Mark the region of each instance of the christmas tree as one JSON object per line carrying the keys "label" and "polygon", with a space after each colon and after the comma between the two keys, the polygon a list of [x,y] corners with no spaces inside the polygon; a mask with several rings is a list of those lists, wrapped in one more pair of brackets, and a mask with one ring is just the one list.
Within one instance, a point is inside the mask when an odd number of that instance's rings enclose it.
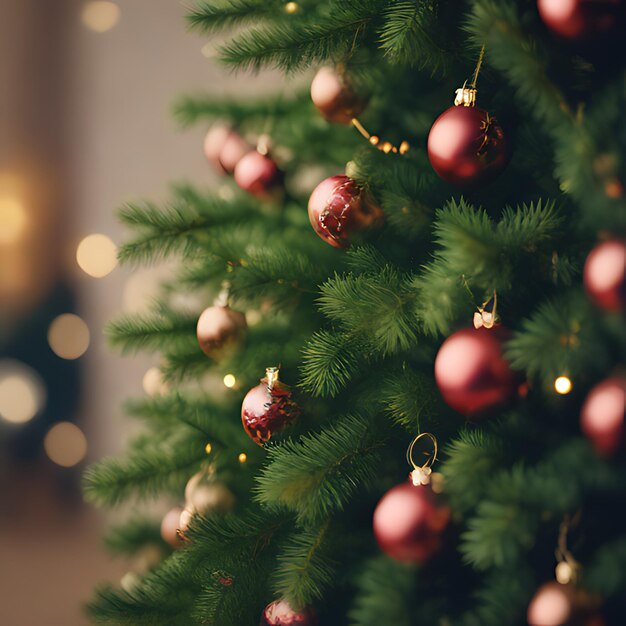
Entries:
{"label": "christmas tree", "polygon": [[[128,402],[128,412],[146,423],[123,457],[100,461],[85,476],[85,496],[100,506],[138,500],[137,513],[106,538],[114,552],[136,555],[157,545],[163,557],[120,587],[99,588],[88,610],[96,624],[248,626],[257,624],[346,626],[624,624],[626,620],[626,530],[620,510],[626,496],[624,330],[626,203],[625,59],[617,50],[625,2],[531,0],[231,0],[196,3],[187,16],[193,31],[223,35],[218,57],[232,70],[280,69],[288,77],[284,92],[263,100],[184,97],[175,108],[182,123],[207,125],[205,156],[225,177],[218,191],[177,184],[167,205],[132,203],[119,212],[131,233],[119,256],[130,264],[171,258],[179,270],[150,314],[121,317],[107,329],[114,347],[159,352],[168,392]],[[173,508],[161,521],[141,512],[145,499],[169,499]]]}

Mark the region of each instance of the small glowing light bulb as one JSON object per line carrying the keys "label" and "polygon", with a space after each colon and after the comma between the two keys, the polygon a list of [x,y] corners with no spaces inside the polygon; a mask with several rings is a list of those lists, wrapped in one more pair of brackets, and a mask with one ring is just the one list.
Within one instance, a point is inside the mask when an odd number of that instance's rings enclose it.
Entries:
{"label": "small glowing light bulb", "polygon": [[554,387],[557,393],[564,395],[568,394],[572,388],[572,382],[568,377],[563,375],[558,377],[554,382]]}
{"label": "small glowing light bulb", "polygon": [[212,451],[212,445],[210,442],[206,444],[205,449],[206,454],[209,455]]}
{"label": "small glowing light bulb", "polygon": [[240,453],[238,457],[239,462],[243,464],[244,463],[247,461],[247,455],[244,453]]}
{"label": "small glowing light bulb", "polygon": [[293,14],[296,13],[299,9],[300,8],[298,3],[293,1],[289,1],[291,2],[287,2],[284,6],[284,10],[289,14]]}
{"label": "small glowing light bulb", "polygon": [[236,380],[235,376],[231,374],[228,374],[224,376],[223,380],[223,384],[228,388],[232,388],[236,385]]}

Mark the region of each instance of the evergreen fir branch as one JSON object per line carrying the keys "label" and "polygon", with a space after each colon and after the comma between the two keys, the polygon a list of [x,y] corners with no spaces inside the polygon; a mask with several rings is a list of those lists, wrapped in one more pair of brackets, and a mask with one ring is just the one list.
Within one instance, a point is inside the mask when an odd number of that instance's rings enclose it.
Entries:
{"label": "evergreen fir branch", "polygon": [[463,314],[469,318],[474,308],[474,303],[461,277],[451,275],[446,266],[438,261],[434,261],[423,267],[419,276],[414,277],[412,285],[417,295],[415,301],[415,313],[424,332],[433,336],[450,334],[453,322]]}
{"label": "evergreen fir branch", "polygon": [[510,207],[506,207],[503,212],[502,217],[496,228],[496,233],[503,249],[510,250],[522,250],[533,253],[545,242],[550,242],[561,229],[563,221],[562,217],[557,211],[554,201],[544,201],[540,200],[535,203],[524,204],[516,210]]}
{"label": "evergreen fir branch", "polygon": [[408,288],[408,277],[401,275],[394,267],[388,266],[377,274],[335,276],[321,285],[320,309],[332,320],[338,322],[349,333],[367,342],[371,349],[383,355],[392,354],[402,350],[407,350],[417,342],[417,321],[413,312],[414,293]]}
{"label": "evergreen fir branch", "polygon": [[523,26],[515,4],[506,0],[475,0],[472,4],[472,11],[469,17],[467,28],[477,48],[484,45],[486,50],[485,62],[493,66],[505,75],[516,90],[527,111],[543,122],[545,130],[552,135],[560,128],[568,126],[574,118],[560,89],[549,80],[544,59],[548,56],[541,48],[538,41],[527,34],[529,30]]}
{"label": "evergreen fir branch", "polygon": [[626,591],[626,538],[620,537],[605,543],[596,552],[591,563],[585,565],[583,572],[583,580],[584,588],[608,598],[619,595],[623,598]]}
{"label": "evergreen fir branch", "polygon": [[206,33],[212,33],[222,29],[235,27],[253,21],[257,22],[264,17],[274,15],[280,10],[281,2],[273,0],[231,0],[218,4],[214,2],[196,0],[195,6],[191,8],[187,15],[187,19],[191,27]]}
{"label": "evergreen fir branch", "polygon": [[576,290],[549,301],[544,302],[533,315],[522,323],[522,327],[508,343],[506,353],[513,367],[525,371],[529,377],[538,378],[547,386],[551,386],[556,377],[565,374],[575,378],[584,372],[589,373],[590,369],[605,371],[610,361],[605,343],[599,339],[596,328],[595,313],[584,295]]}
{"label": "evergreen fir branch", "polygon": [[324,591],[333,581],[336,565],[332,550],[332,544],[329,540],[329,521],[325,521],[320,527],[305,530],[299,529],[283,546],[278,556],[278,566],[275,574],[274,589],[277,596],[286,598],[295,610],[300,610],[321,599]]}
{"label": "evergreen fir branch", "polygon": [[188,126],[203,120],[229,120],[238,127],[246,127],[259,122],[268,118],[279,118],[282,124],[287,118],[295,118],[300,119],[310,114],[312,106],[309,90],[297,92],[294,96],[289,98],[282,94],[257,100],[249,99],[242,101],[231,98],[216,100],[214,96],[208,95],[183,96],[174,104],[174,115],[183,126]]}
{"label": "evergreen fir branch", "polygon": [[[445,491],[448,498],[455,511],[466,513],[471,510],[484,498],[489,482],[489,478],[504,460],[505,450],[502,439],[478,429],[468,429],[461,431],[458,438],[446,444],[446,458],[443,463],[441,471],[445,478]],[[465,471],[467,467],[472,467],[472,472]]]}
{"label": "evergreen fir branch", "polygon": [[143,314],[126,315],[111,323],[104,330],[112,346],[121,348],[124,353],[143,349],[160,350],[170,347],[193,346],[199,352],[195,335],[197,316],[174,311],[163,305],[157,305],[157,309],[153,313]]}
{"label": "evergreen fir branch", "polygon": [[265,27],[249,30],[237,36],[219,50],[222,61],[233,68],[257,71],[264,67],[273,67],[288,73],[297,70],[301,70],[311,65],[343,57],[352,46],[356,45],[371,21],[378,15],[383,2],[379,0],[350,0],[334,6],[331,14],[323,17],[315,16],[315,20],[272,24]]}
{"label": "evergreen fir branch", "polygon": [[378,249],[370,245],[353,246],[347,250],[346,255],[348,266],[355,274],[376,274],[383,271],[388,262]]}
{"label": "evergreen fir branch", "polygon": [[[418,584],[417,571],[413,566],[395,561],[385,556],[379,556],[366,563],[357,580],[357,592],[354,605],[349,614],[351,622],[355,626],[381,626],[385,624],[392,624],[396,626],[411,626],[416,623],[413,615]],[[428,601],[424,598],[420,598],[419,602]]]}
{"label": "evergreen fir branch", "polygon": [[452,54],[451,50],[444,48],[436,13],[436,3],[428,0],[407,1],[403,0],[397,0],[389,4],[384,13],[384,22],[380,30],[380,46],[391,63],[407,65],[414,65],[421,68],[426,67],[433,73],[449,66]]}
{"label": "evergreen fir branch", "polygon": [[407,366],[398,371],[393,372],[385,378],[383,406],[386,412],[394,422],[402,426],[412,433],[419,432],[422,415],[432,419],[438,405],[439,393],[434,384],[431,377],[412,369]]}
{"label": "evergreen fir branch", "polygon": [[141,498],[153,497],[163,491],[182,491],[186,482],[206,455],[204,448],[206,441],[194,432],[181,428],[181,432],[155,445],[134,451],[123,460],[115,458],[105,459],[88,469],[84,475],[84,491],[86,499],[99,505],[114,505],[134,495]]}
{"label": "evergreen fir branch", "polygon": [[376,476],[378,466],[380,462],[380,449],[385,443],[373,432],[371,424],[365,419],[358,417],[347,417],[321,431],[303,436],[298,442],[290,441],[267,448],[269,462],[257,478],[256,499],[266,505],[281,505],[293,510],[301,520],[324,519],[337,510],[341,510],[355,493]]}
{"label": "evergreen fir branch", "polygon": [[239,445],[244,439],[240,426],[224,419],[224,414],[228,411],[227,407],[214,401],[209,396],[193,397],[189,394],[175,393],[170,395],[139,399],[126,403],[125,408],[128,414],[143,418],[148,422],[159,428],[168,427],[177,427],[182,423],[196,430],[213,443],[224,446]]}
{"label": "evergreen fir branch", "polygon": [[169,551],[169,547],[164,541],[161,536],[160,527],[160,522],[137,516],[130,519],[124,523],[111,528],[105,538],[105,545],[109,551],[114,554],[134,555],[147,546],[155,546],[160,549],[164,554]]}
{"label": "evergreen fir branch", "polygon": [[176,384],[184,380],[201,378],[210,368],[215,367],[215,361],[200,350],[198,344],[190,340],[178,345],[174,345],[166,350],[163,356],[164,362],[161,364],[160,369],[165,381]]}
{"label": "evergreen fir branch", "polygon": [[354,341],[344,333],[320,330],[313,335],[304,348],[300,384],[307,392],[316,397],[325,396],[335,397],[358,372],[359,365]]}

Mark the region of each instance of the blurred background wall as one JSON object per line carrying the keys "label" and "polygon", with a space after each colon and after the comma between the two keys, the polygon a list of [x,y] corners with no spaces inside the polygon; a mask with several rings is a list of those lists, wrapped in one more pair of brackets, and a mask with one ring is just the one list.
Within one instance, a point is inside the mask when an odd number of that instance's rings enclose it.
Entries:
{"label": "blurred background wall", "polygon": [[99,580],[119,580],[131,565],[108,558],[101,546],[106,517],[81,502],[79,476],[87,463],[122,448],[127,426],[121,416],[122,399],[154,389],[155,381],[148,373],[154,362],[145,357],[123,358],[108,351],[101,333],[105,323],[119,312],[145,307],[166,267],[137,270],[115,267],[115,245],[124,238],[113,211],[125,200],[139,196],[157,200],[166,199],[169,180],[214,183],[202,155],[203,128],[180,133],[170,114],[171,103],[180,93],[194,91],[249,93],[261,90],[261,81],[224,75],[210,60],[214,44],[186,32],[183,4],[176,0],[0,0],[0,609],[2,626],[70,626],[87,624],[81,606]]}

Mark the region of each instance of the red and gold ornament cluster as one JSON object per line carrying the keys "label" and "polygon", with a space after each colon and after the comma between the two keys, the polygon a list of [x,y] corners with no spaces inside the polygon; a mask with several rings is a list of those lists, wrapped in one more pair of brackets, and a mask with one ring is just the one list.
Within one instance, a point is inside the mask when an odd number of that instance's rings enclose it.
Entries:
{"label": "red and gold ornament cluster", "polygon": [[204,153],[208,161],[222,174],[231,174],[240,188],[259,198],[264,199],[271,198],[282,185],[283,174],[274,160],[263,146],[262,150],[253,148],[235,129],[217,123],[207,133],[204,143]]}

